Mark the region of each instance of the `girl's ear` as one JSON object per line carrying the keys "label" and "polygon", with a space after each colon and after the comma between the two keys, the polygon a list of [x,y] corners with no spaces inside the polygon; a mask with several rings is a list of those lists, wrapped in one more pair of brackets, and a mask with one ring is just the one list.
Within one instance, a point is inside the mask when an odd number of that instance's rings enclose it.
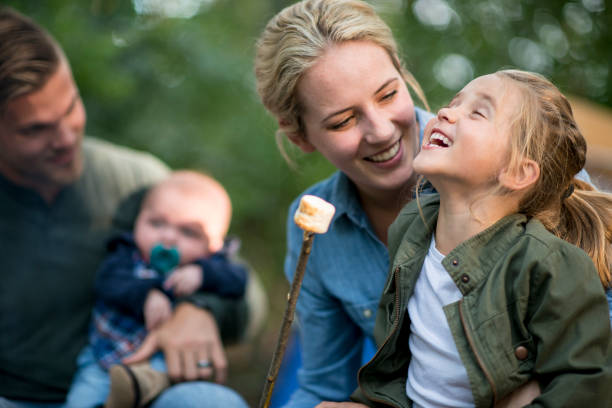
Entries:
{"label": "girl's ear", "polygon": [[[311,153],[317,149],[307,140],[305,135],[301,132],[286,132],[287,136],[292,143],[299,147],[302,151],[306,153]],[[286,128],[288,124],[281,120],[278,121],[280,129]]]}
{"label": "girl's ear", "polygon": [[534,161],[530,159],[523,159],[520,165],[516,169],[510,170],[507,168],[503,170],[499,177],[499,181],[502,186],[513,191],[519,191],[527,188],[533,185],[538,179],[540,175],[540,169],[538,164]]}

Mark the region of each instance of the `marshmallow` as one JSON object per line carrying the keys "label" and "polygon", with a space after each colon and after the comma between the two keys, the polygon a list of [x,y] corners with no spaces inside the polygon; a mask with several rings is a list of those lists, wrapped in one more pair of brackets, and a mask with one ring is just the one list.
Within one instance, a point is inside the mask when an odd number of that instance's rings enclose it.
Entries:
{"label": "marshmallow", "polygon": [[304,195],[301,199],[298,208],[295,213],[294,218],[295,222],[303,231],[321,234],[327,232],[329,226],[335,211],[335,207],[330,203],[318,197],[311,195]]}

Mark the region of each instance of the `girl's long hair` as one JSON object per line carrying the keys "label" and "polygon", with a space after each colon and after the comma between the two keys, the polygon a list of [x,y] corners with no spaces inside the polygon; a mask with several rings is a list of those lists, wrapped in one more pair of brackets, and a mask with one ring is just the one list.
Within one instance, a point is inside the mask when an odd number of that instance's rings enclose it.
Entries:
{"label": "girl's long hair", "polygon": [[581,248],[590,255],[598,271],[600,279],[604,287],[612,287],[611,265],[612,259],[612,194],[599,191],[589,184],[574,177],[584,167],[586,160],[586,142],[574,119],[570,104],[561,92],[550,82],[539,74],[515,70],[504,70],[495,74],[518,85],[524,97],[517,118],[513,124],[513,135],[511,143],[509,167],[517,166],[522,158],[533,159],[540,167],[540,176],[536,183],[525,195],[519,205],[519,212],[537,218],[553,234]]}

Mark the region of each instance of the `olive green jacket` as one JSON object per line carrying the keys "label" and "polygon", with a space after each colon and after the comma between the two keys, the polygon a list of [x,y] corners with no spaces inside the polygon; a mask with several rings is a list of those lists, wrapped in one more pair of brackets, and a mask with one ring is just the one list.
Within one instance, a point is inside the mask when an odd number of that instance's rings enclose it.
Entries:
{"label": "olive green jacket", "polygon": [[[578,407],[587,402],[589,408],[612,406],[612,340],[606,298],[593,263],[585,252],[553,236],[537,220],[516,214],[504,218],[489,228],[459,245],[445,257],[442,263],[463,295],[462,299],[443,308],[461,358],[466,368],[476,407],[489,407],[530,379],[536,379],[541,384],[542,394],[529,406],[564,407]],[[408,367],[411,356],[408,344],[411,323],[406,309],[430,245],[439,207],[439,196],[433,195],[421,200],[426,226],[415,202],[405,207],[388,232],[391,269],[379,306],[374,335],[380,351],[359,372],[359,388],[351,398],[374,407],[412,407],[405,391]]]}

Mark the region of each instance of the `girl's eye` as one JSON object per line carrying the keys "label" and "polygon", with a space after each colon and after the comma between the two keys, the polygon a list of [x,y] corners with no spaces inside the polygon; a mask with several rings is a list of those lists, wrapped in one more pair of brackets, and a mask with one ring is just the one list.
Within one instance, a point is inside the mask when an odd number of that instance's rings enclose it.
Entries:
{"label": "girl's eye", "polygon": [[347,126],[350,121],[354,118],[354,115],[352,115],[350,116],[338,123],[333,124],[328,127],[332,130],[339,130]]}
{"label": "girl's eye", "polygon": [[483,112],[476,110],[472,112],[474,113],[473,114],[477,116],[479,116],[483,118],[486,118],[485,114]]}
{"label": "girl's eye", "polygon": [[397,90],[392,90],[392,91],[386,94],[381,97],[381,101],[384,101],[392,99],[397,93]]}

